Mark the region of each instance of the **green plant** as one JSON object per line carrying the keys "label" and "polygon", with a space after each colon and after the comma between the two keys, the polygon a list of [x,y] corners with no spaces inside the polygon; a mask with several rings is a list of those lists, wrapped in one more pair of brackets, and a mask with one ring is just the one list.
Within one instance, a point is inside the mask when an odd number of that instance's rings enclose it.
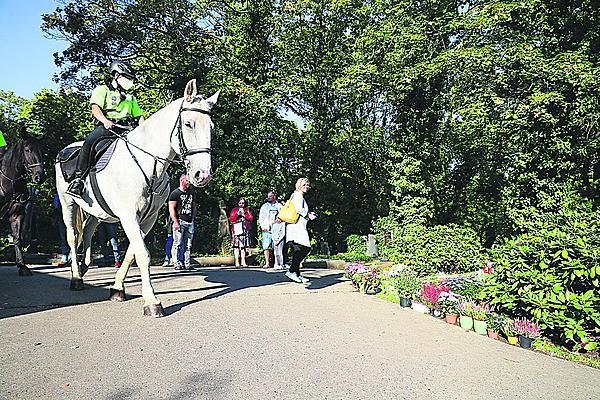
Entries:
{"label": "green plant", "polygon": [[600,333],[600,302],[599,291],[600,255],[600,214],[592,209],[590,203],[578,203],[565,198],[557,212],[540,214],[533,210],[521,223],[525,232],[502,243],[491,252],[495,267],[495,272],[486,284],[484,290],[484,297],[502,312],[517,317],[532,318],[538,320],[542,329],[560,343],[566,344],[575,349],[594,350],[597,346]]}
{"label": "green plant", "polygon": [[475,304],[470,300],[466,299],[462,299],[457,303],[456,308],[458,312],[461,316],[472,317],[473,317],[474,310]]}
{"label": "green plant", "polygon": [[511,331],[515,332],[517,335],[521,335],[531,339],[533,339],[541,337],[540,327],[536,322],[525,319],[518,319],[511,322]]}
{"label": "green plant", "polygon": [[395,276],[391,277],[393,284],[397,291],[400,297],[408,298],[412,298],[422,285],[422,281],[417,275],[415,271],[407,267],[399,271]]}
{"label": "green plant", "polygon": [[491,312],[487,314],[487,328],[495,332],[499,332],[503,329],[505,322],[505,317],[499,314],[492,312]]}
{"label": "green plant", "polygon": [[460,299],[451,291],[445,291],[440,294],[438,300],[438,304],[441,310],[444,315],[451,314],[457,314],[457,305]]}
{"label": "green plant", "polygon": [[516,332],[513,330],[512,323],[513,322],[510,318],[506,318],[503,320],[503,324],[501,328],[503,333],[507,338],[510,337],[516,336]]}
{"label": "green plant", "polygon": [[491,308],[488,306],[484,304],[485,305],[476,305],[476,304],[472,306],[472,315],[471,315],[475,320],[480,321],[487,321],[488,317],[488,316],[491,312]]}
{"label": "green plant", "polygon": [[394,262],[400,262],[410,266],[421,276],[429,275],[437,272],[452,273],[459,273],[477,270],[483,262],[480,243],[475,232],[468,228],[451,224],[445,225],[439,225],[431,227],[418,224],[396,225],[388,219],[381,219],[375,226],[380,254]]}
{"label": "green plant", "polygon": [[342,261],[351,262],[368,262],[372,260],[372,258],[363,253],[359,252],[349,252],[345,253],[338,253],[332,256],[331,259],[344,260]]}
{"label": "green plant", "polygon": [[362,253],[364,254],[366,249],[365,242],[365,241],[361,235],[356,234],[352,234],[348,236],[347,236],[346,240],[347,246],[347,251],[350,253]]}

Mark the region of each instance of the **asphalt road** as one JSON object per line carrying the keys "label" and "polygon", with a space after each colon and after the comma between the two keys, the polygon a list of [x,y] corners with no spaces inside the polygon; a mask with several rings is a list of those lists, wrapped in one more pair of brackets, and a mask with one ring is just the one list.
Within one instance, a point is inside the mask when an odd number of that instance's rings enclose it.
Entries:
{"label": "asphalt road", "polygon": [[494,341],[377,298],[356,293],[342,277],[342,272],[333,270],[306,270],[312,281],[308,287],[288,281],[281,272],[253,269],[204,268],[191,272],[178,272],[153,266],[153,285],[168,315],[160,320],[142,316],[138,269],[131,269],[127,283],[128,302],[114,303],[106,300],[115,271],[111,268],[91,269],[86,276],[86,290],[74,293],[68,290],[70,273],[64,268],[36,266],[32,277],[17,277],[16,267],[0,267],[0,399],[439,399],[600,399],[600,371]]}

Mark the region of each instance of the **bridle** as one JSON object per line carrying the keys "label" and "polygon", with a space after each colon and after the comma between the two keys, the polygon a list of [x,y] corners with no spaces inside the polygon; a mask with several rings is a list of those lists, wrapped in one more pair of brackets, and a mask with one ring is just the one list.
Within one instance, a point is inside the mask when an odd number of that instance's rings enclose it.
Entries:
{"label": "bridle", "polygon": [[[148,194],[154,194],[154,185],[156,178],[157,165],[159,161],[164,164],[171,163],[185,165],[187,161],[187,157],[196,154],[205,153],[211,155],[211,148],[206,147],[202,148],[188,149],[183,136],[183,130],[182,126],[183,122],[181,117],[183,111],[199,112],[211,116],[211,112],[204,109],[184,107],[185,98],[179,107],[178,116],[172,129],[170,135],[170,141],[172,141],[173,135],[176,134],[179,144],[179,155],[180,160],[172,160],[154,155],[142,148],[130,142],[125,134],[110,130],[114,134],[119,138],[123,140],[131,156],[143,175],[147,185],[146,189]],[[154,159],[153,171],[150,179],[141,166],[136,157],[128,146],[132,146],[150,156]]]}
{"label": "bridle", "polygon": [[[11,183],[14,188],[15,183],[25,179],[27,171],[33,175],[33,168],[39,166],[43,166],[43,164],[38,162],[39,163],[30,163],[32,164],[21,163],[25,171],[22,172],[14,178],[12,178],[5,173],[4,170],[3,165],[0,165],[0,175]],[[8,193],[3,184],[2,183],[2,179],[0,179],[0,189],[4,194]],[[18,172],[20,168],[16,168]],[[24,150],[20,150],[21,152]]]}
{"label": "bridle", "polygon": [[177,120],[176,120],[174,128],[172,129],[170,137],[172,137],[177,127],[177,136],[179,143],[179,148],[180,152],[179,156],[182,162],[185,162],[187,157],[196,154],[204,153],[211,154],[211,148],[197,148],[189,150],[186,145],[183,136],[183,132],[181,116],[184,111],[194,112],[198,112],[209,116],[213,116],[211,112],[206,110],[195,108],[183,107],[185,100],[181,104],[179,111]]}

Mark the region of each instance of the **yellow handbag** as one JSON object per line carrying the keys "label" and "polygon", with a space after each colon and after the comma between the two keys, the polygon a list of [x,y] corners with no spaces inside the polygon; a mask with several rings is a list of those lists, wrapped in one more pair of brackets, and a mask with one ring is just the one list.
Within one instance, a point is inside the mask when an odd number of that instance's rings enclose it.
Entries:
{"label": "yellow handbag", "polygon": [[280,210],[279,209],[278,218],[287,223],[294,224],[298,221],[299,216],[293,203],[291,200],[288,200]]}

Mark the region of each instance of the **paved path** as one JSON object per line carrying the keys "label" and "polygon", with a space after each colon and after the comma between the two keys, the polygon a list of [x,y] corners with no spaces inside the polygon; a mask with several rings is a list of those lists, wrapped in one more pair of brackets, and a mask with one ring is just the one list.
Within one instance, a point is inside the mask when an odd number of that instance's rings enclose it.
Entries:
{"label": "paved path", "polygon": [[37,266],[33,277],[19,278],[14,267],[0,267],[0,399],[429,399],[600,399],[600,371],[493,341],[374,297],[356,294],[337,270],[307,270],[306,275],[314,279],[309,287],[286,281],[282,273],[257,269],[204,268],[191,273],[179,273],[159,267],[153,268],[154,286],[169,315],[163,319],[153,319],[142,316],[138,269],[132,269],[127,289],[131,299],[121,304],[106,301],[114,270],[110,268],[93,269],[85,276],[88,287],[82,292],[69,292],[68,287],[69,272],[65,269]]}

